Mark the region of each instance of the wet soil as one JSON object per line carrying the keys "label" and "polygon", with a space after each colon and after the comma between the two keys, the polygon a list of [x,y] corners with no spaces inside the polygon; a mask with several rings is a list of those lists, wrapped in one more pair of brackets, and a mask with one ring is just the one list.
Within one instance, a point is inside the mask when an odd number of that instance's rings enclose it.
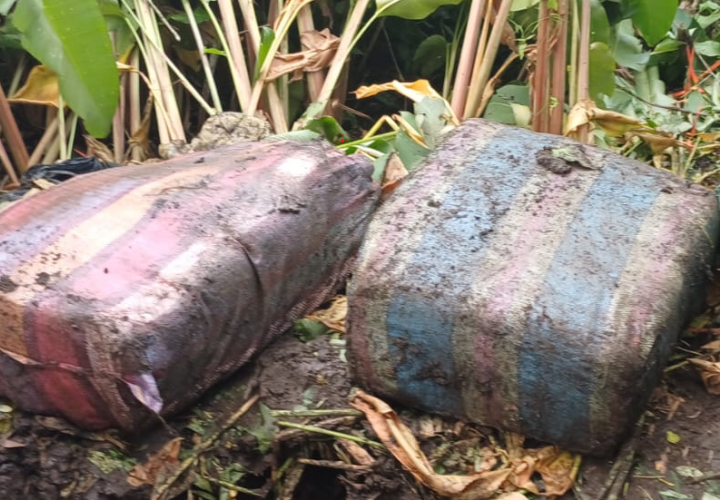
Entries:
{"label": "wet soil", "polygon": [[[306,343],[290,332],[263,352],[259,359],[207,395],[200,403],[142,436],[131,438],[111,433],[84,433],[59,419],[12,412],[0,425],[0,458],[0,499],[141,500],[152,498],[153,485],[132,486],[128,481],[129,470],[153,457],[154,470],[144,469],[157,490],[167,486],[167,498],[313,500],[422,500],[438,498],[399,466],[393,457],[364,443],[364,453],[327,432],[353,436],[361,441],[377,439],[364,419],[348,411],[350,388],[343,338],[325,335]],[[670,372],[653,399],[641,428],[614,460],[584,459],[577,491],[566,494],[565,499],[595,500],[608,491],[607,483],[616,462],[627,472],[619,478],[618,498],[643,499],[715,500],[711,495],[720,495],[720,478],[692,477],[720,472],[720,397],[707,394],[692,367],[684,366]],[[399,409],[403,419],[419,436],[424,450],[438,470],[452,471],[452,465],[463,467],[460,448],[480,440],[503,438],[490,429]],[[178,437],[182,438],[178,452],[158,456],[158,451]],[[247,414],[233,421],[239,410],[255,394],[260,398]],[[172,475],[184,460],[190,462],[189,473]],[[368,467],[346,465],[366,457],[373,462]]]}

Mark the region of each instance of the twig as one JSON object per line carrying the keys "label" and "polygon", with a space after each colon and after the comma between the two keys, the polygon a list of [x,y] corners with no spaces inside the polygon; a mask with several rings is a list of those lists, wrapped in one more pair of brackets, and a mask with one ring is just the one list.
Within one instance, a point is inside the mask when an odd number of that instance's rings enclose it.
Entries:
{"label": "twig", "polygon": [[216,484],[224,488],[240,493],[246,494],[252,496],[261,498],[265,496],[252,490],[224,481],[213,478],[207,475],[203,474],[202,477],[209,482]]}
{"label": "twig", "polygon": [[354,416],[361,417],[363,414],[357,410],[351,409],[325,409],[323,410],[271,410],[270,413],[273,417],[298,417],[307,418],[331,416]]}
{"label": "twig", "polygon": [[364,465],[348,464],[344,462],[340,461],[320,460],[316,460],[300,458],[296,462],[306,465],[349,471],[367,471],[370,466]]}
{"label": "twig", "polygon": [[14,118],[2,86],[0,86],[0,124],[6,135],[11,154],[14,159],[19,172],[22,173],[29,168],[28,161],[28,154],[21,134]]}
{"label": "twig", "polygon": [[155,489],[150,500],[161,500],[165,498],[171,488],[187,470],[195,464],[201,454],[207,451],[212,447],[222,434],[234,426],[239,419],[252,408],[259,399],[259,395],[255,395],[243,404],[240,409],[230,416],[223,424],[223,425],[193,449],[190,456],[182,462],[175,472],[161,485]]}
{"label": "twig", "polygon": [[701,476],[688,481],[688,484],[696,484],[711,480],[720,479],[720,472],[711,472],[713,473],[708,473]]}
{"label": "twig", "polygon": [[340,439],[344,439],[358,443],[367,445],[382,449],[385,449],[385,446],[379,442],[340,432],[328,430],[321,427],[305,425],[284,421],[279,421],[275,423],[280,427],[286,427],[301,430],[307,432],[321,434]]}

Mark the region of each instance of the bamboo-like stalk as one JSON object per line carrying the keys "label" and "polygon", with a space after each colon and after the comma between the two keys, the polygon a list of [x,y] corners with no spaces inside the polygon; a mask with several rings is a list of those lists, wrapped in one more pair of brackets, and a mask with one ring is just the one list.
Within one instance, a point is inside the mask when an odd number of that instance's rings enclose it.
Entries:
{"label": "bamboo-like stalk", "polygon": [[[193,86],[180,70],[165,53],[161,46],[160,48],[151,37],[144,36],[144,40],[148,42],[150,46],[155,48],[156,52],[173,73],[178,81],[205,111],[210,115],[214,115],[216,112]],[[146,44],[138,35],[133,25],[127,20],[136,41],[139,50],[143,57],[148,63],[148,77],[154,69],[149,64],[151,56],[146,49]],[[131,7],[127,4],[127,0],[121,0],[128,11],[129,15],[144,34],[146,31],[145,27],[142,23],[141,19],[132,11]],[[148,83],[151,92],[157,103],[161,102],[159,90]],[[151,82],[153,80],[147,80],[147,82]],[[139,67],[136,64],[135,68]]]}
{"label": "bamboo-like stalk", "polygon": [[[578,72],[578,100],[582,101],[590,99],[589,84],[589,63],[590,41],[591,15],[591,0],[583,0],[581,15],[580,40],[579,55],[577,70]],[[581,142],[588,143],[590,140],[590,134],[589,123],[579,127],[577,139]]]}
{"label": "bamboo-like stalk", "polygon": [[21,134],[13,115],[7,98],[1,85],[0,86],[0,125],[3,129],[8,142],[9,149],[19,173],[22,174],[29,168],[28,159],[28,153]]}
{"label": "bamboo-like stalk", "polygon": [[469,93],[469,98],[463,116],[465,118],[476,116],[480,105],[484,89],[488,81],[494,60],[498,50],[504,27],[509,15],[512,0],[503,0],[493,21],[493,26],[487,44],[487,49],[482,52],[482,63],[477,73],[472,78]]}
{"label": "bamboo-like stalk", "polygon": [[206,0],[202,0],[202,4],[206,9],[210,16],[222,45],[227,55],[228,63],[236,93],[241,110],[247,110],[252,92],[247,62],[246,60],[238,30],[238,25],[233,5],[231,0],[218,0],[219,7],[223,25],[223,29],[216,25],[217,21],[213,13]]}
{"label": "bamboo-like stalk", "polygon": [[578,97],[577,93],[578,89],[577,78],[578,73],[577,70],[579,46],[580,19],[577,7],[577,0],[570,2],[570,11],[572,19],[571,34],[571,38],[570,59],[569,63],[570,67],[569,78],[569,96],[568,103],[571,108],[577,103]]}
{"label": "bamboo-like stalk", "polygon": [[250,61],[256,60],[261,40],[260,32],[256,14],[255,12],[253,0],[238,0],[242,15],[245,28],[246,29],[250,40],[249,47],[251,50],[251,57],[248,57]]}
{"label": "bamboo-like stalk", "polygon": [[532,126],[534,131],[541,132],[546,132],[548,128],[548,118],[549,96],[548,89],[550,42],[550,20],[549,15],[548,0],[541,0],[539,7],[537,42],[537,51],[535,67],[532,80],[532,97],[531,101],[532,111]]}
{"label": "bamboo-like stalk", "polygon": [[275,30],[275,37],[269,48],[265,59],[259,71],[257,80],[254,84],[250,102],[247,113],[253,115],[258,107],[265,85],[267,76],[273,60],[299,11],[304,6],[312,2],[313,0],[292,0],[279,15]]}
{"label": "bamboo-like stalk", "polygon": [[15,171],[2,141],[0,141],[0,163],[4,168],[13,186],[16,187],[19,185],[19,180],[17,175]]}
{"label": "bamboo-like stalk", "polygon": [[[64,160],[68,159],[67,150],[65,139],[67,136],[67,132],[65,118],[65,105],[61,94],[58,98],[59,109],[57,114],[59,127],[58,128],[58,138],[57,142],[59,159]],[[44,163],[50,163],[49,161]]]}
{"label": "bamboo-like stalk", "polygon": [[30,165],[38,164],[57,134],[59,121],[56,115],[46,126],[43,135],[30,156],[28,161]]}
{"label": "bamboo-like stalk", "polygon": [[[324,83],[324,70],[306,73],[306,77],[308,86],[308,92],[311,102],[315,102],[320,94],[320,92]],[[315,30],[311,7],[310,4],[299,11],[297,21],[300,34]]]}
{"label": "bamboo-like stalk", "polygon": [[453,110],[457,116],[463,116],[465,107],[472,69],[473,55],[477,52],[480,27],[486,0],[473,0],[464,37],[462,50],[454,84],[451,105]]}
{"label": "bamboo-like stalk", "polygon": [[158,93],[156,95],[162,101],[167,120],[164,133],[161,137],[161,144],[166,144],[172,141],[186,141],[176,97],[169,74],[168,66],[165,62],[163,46],[155,14],[148,6],[147,0],[135,0],[136,11],[141,22],[142,32],[146,40],[150,42],[146,46],[148,73]]}
{"label": "bamboo-like stalk", "polygon": [[[128,84],[127,88],[129,105],[129,126],[130,136],[133,138],[142,126],[142,111],[140,91],[140,74],[136,71],[128,73]],[[140,147],[136,146],[132,146],[130,150],[130,159],[134,162],[139,162],[143,160],[144,153]],[[140,61],[138,49],[132,51],[130,62],[131,66],[137,68]]]}
{"label": "bamboo-like stalk", "polygon": [[113,144],[113,158],[116,163],[121,163],[124,156],[125,146],[125,111],[127,107],[127,85],[129,74],[121,74],[120,81],[119,104],[113,118],[112,136]]}
{"label": "bamboo-like stalk", "polygon": [[569,9],[568,0],[558,0],[558,22],[557,37],[553,52],[553,60],[551,93],[556,101],[555,106],[551,111],[549,132],[558,135],[563,135],[563,125],[567,72],[567,40],[569,13]]}
{"label": "bamboo-like stalk", "polygon": [[[346,24],[336,53],[330,66],[323,86],[315,102],[320,103],[323,107],[326,106],[333,94],[334,89],[341,75],[345,62],[354,46],[370,24],[377,16],[377,12],[368,22],[363,29],[360,29],[363,17],[369,5],[371,0],[358,0],[355,5],[351,14]],[[321,114],[323,110],[319,110],[317,114]]]}
{"label": "bamboo-like stalk", "polygon": [[222,112],[222,104],[218,93],[214,75],[211,69],[205,49],[205,45],[192,9],[188,0],[182,0],[182,4],[189,21],[189,25],[191,29],[206,80],[212,100],[214,106],[217,112]]}
{"label": "bamboo-like stalk", "polygon": [[73,112],[70,112],[69,115],[70,126],[68,132],[66,141],[67,145],[68,159],[72,158],[73,148],[75,142],[78,124],[79,118],[77,114]]}

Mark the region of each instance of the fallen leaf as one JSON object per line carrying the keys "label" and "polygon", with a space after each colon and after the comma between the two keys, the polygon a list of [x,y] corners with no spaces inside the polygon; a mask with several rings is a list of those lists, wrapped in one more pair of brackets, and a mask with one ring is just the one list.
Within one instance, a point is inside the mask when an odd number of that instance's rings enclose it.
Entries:
{"label": "fallen leaf", "polygon": [[528,500],[528,497],[518,492],[509,492],[511,493],[507,493],[495,498],[494,500]]}
{"label": "fallen leaf", "polygon": [[27,443],[24,443],[12,440],[13,439],[5,438],[7,439],[0,440],[0,447],[7,449],[12,449],[23,448],[27,446]]}
{"label": "fallen leaf", "polygon": [[332,299],[330,307],[326,309],[316,311],[305,317],[309,320],[324,323],[328,328],[342,333],[346,332],[345,322],[347,315],[348,308],[347,297],[339,295]]}
{"label": "fallen leaf", "polygon": [[336,443],[340,446],[349,454],[355,464],[366,466],[372,465],[375,461],[375,460],[365,448],[354,442],[344,439],[339,439]]}
{"label": "fallen leaf", "polygon": [[672,431],[667,431],[666,436],[666,440],[671,444],[677,444],[681,441],[681,437],[679,435]]}
{"label": "fallen leaf", "polygon": [[378,437],[399,462],[419,481],[441,496],[451,497],[456,500],[479,500],[488,499],[495,495],[512,472],[509,467],[467,475],[442,475],[436,474],[412,433],[400,420],[398,416],[391,407],[381,400],[361,391],[357,391],[352,406],[364,413]]}
{"label": "fallen leaf", "polygon": [[175,469],[179,463],[178,458],[183,438],[178,437],[168,442],[156,453],[150,456],[146,462],[135,466],[128,474],[128,483],[135,487],[138,487],[146,484],[151,485],[155,485],[159,477],[167,477],[168,473]]}
{"label": "fallen leaf", "polygon": [[696,368],[699,372],[702,380],[708,393],[715,395],[720,395],[720,362],[715,361],[713,362],[697,358],[688,359]]}
{"label": "fallen leaf", "polygon": [[575,481],[577,469],[576,464],[579,464],[579,456],[561,450],[555,447],[548,447],[541,450],[538,463],[536,468],[538,473],[542,476],[545,487],[544,495],[549,496],[562,496],[571,488]]}

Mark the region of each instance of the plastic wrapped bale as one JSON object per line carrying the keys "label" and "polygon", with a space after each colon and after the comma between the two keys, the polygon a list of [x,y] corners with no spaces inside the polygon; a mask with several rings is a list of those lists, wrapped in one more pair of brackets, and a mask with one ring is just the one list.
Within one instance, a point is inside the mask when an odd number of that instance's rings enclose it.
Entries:
{"label": "plastic wrapped bale", "polygon": [[659,376],[678,334],[696,305],[702,308],[701,286],[707,278],[718,230],[718,201],[708,190],[624,157],[563,138],[473,119],[451,133],[418,171],[411,175],[379,209],[371,222],[348,293],[349,356],[355,380],[374,392],[422,409],[477,421],[582,452],[598,454],[610,453],[632,427]]}
{"label": "plastic wrapped bale", "polygon": [[362,157],[348,157],[323,143],[247,143],[149,165],[118,168],[81,176],[15,204],[0,215],[0,393],[28,411],[64,416],[83,428],[97,429],[112,426],[134,431],[156,420],[149,408],[166,416],[190,403],[215,382],[237,369],[294,321],[315,308],[335,292],[359,246],[378,195],[371,178],[372,165]]}

